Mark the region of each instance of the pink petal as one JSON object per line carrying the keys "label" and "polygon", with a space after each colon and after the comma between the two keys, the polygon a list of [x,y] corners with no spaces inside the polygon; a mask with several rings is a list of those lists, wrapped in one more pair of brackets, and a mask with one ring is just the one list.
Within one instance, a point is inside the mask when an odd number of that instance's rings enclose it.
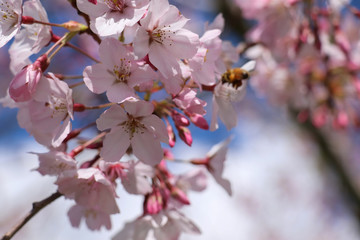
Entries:
{"label": "pink petal", "polygon": [[126,152],[126,151],[130,145],[129,135],[121,126],[119,127],[114,127],[111,132],[107,134],[103,142],[103,147],[100,154],[102,158],[106,161],[112,162],[119,161]]}
{"label": "pink petal", "polygon": [[136,95],[134,89],[129,87],[127,84],[121,82],[113,85],[108,89],[107,94],[106,94],[110,102],[115,102],[120,103],[131,97],[136,98]]}
{"label": "pink petal", "polygon": [[149,131],[153,133],[159,141],[166,143],[168,143],[169,140],[166,127],[164,122],[158,117],[157,116],[152,114],[152,115],[144,117],[142,120],[142,122],[146,127]]}
{"label": "pink petal", "polygon": [[[157,43],[155,43],[151,45],[149,55],[149,59],[152,64],[167,78],[173,77],[176,73],[180,73],[180,69],[179,64],[177,60],[178,58],[172,55],[172,53],[162,45]],[[184,48],[183,51],[185,51]]]}
{"label": "pink petal", "polygon": [[128,101],[124,102],[124,107],[126,111],[127,112],[133,116],[136,117],[141,117],[148,116],[153,113],[154,109],[154,105],[152,103],[144,101],[134,100],[136,101]]}
{"label": "pink petal", "polygon": [[99,94],[105,92],[111,85],[115,80],[115,77],[109,73],[106,67],[102,64],[94,64],[96,65],[86,67],[83,73],[84,77],[84,81],[86,85],[89,89],[91,91]]}
{"label": "pink petal", "polygon": [[236,126],[237,124],[237,114],[231,102],[222,99],[218,97],[215,97],[215,99],[219,107],[219,116],[222,122],[224,123],[228,130],[230,130]]}
{"label": "pink petal", "polygon": [[139,158],[139,160],[145,163],[146,164],[153,166],[157,164],[162,160],[163,156],[163,150],[159,141],[155,140],[153,135],[151,132],[145,131],[142,133],[135,133],[133,138],[131,139],[131,143],[133,150],[134,155]]}
{"label": "pink petal", "polygon": [[114,127],[123,122],[127,121],[128,118],[127,118],[126,114],[123,109],[123,108],[118,105],[113,105],[103,113],[101,115],[96,121],[97,125],[97,128],[101,131]]}
{"label": "pink petal", "polygon": [[150,40],[149,35],[145,28],[141,27],[137,30],[134,40],[133,45],[134,43],[134,52],[137,57],[141,59],[143,58],[149,53],[150,49],[149,40]]}

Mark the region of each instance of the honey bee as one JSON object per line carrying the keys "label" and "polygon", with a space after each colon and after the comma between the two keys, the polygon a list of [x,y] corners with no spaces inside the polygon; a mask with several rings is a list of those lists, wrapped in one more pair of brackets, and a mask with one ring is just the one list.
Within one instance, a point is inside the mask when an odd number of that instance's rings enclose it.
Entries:
{"label": "honey bee", "polygon": [[221,80],[222,84],[227,83],[231,84],[235,89],[237,89],[242,86],[243,82],[243,80],[245,80],[249,79],[250,75],[250,72],[254,70],[255,66],[255,61],[249,61],[251,62],[247,62],[246,64],[239,68],[235,68],[227,70],[224,74],[222,74]]}
{"label": "honey bee", "polygon": [[249,72],[241,68],[234,68],[228,70],[222,75],[221,80],[222,83],[228,83],[232,85],[235,89],[239,88],[243,84],[243,80],[245,80],[249,78],[250,76]]}

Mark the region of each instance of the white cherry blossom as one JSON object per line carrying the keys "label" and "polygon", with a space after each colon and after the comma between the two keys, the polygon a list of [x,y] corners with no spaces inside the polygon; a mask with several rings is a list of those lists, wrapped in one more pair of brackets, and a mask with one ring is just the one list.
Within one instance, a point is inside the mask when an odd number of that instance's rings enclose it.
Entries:
{"label": "white cherry blossom", "polygon": [[22,0],[1,0],[0,3],[0,47],[4,46],[10,39],[14,37],[16,33],[20,30],[21,25],[22,7]]}
{"label": "white cherry blossom", "polygon": [[165,125],[157,116],[153,114],[154,106],[148,102],[134,100],[136,101],[124,101],[124,110],[120,105],[115,105],[104,112],[97,121],[97,128],[102,131],[111,128],[111,130],[104,139],[101,155],[105,161],[119,161],[131,145],[133,153],[141,161],[150,165],[155,165],[159,163],[163,157],[163,151],[159,141],[168,143],[168,137]]}
{"label": "white cherry blossom", "polygon": [[77,0],[77,5],[81,11],[89,15],[90,17],[90,28],[99,35],[103,37],[118,35],[123,31],[126,26],[134,26],[144,15],[148,7],[149,0],[99,0],[95,2],[87,0]]}

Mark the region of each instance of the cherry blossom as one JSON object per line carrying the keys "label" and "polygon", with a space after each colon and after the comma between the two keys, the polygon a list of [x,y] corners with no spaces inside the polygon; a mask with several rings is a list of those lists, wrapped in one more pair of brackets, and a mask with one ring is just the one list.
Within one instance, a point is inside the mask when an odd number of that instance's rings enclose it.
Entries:
{"label": "cherry blossom", "polygon": [[119,41],[112,38],[103,40],[100,46],[99,52],[102,63],[101,63],[86,67],[84,71],[84,82],[91,91],[95,93],[101,93],[106,91],[108,99],[112,102],[122,102],[129,98],[134,98],[136,95],[133,87],[144,82],[155,79],[157,75],[151,68],[149,65],[140,66],[141,63],[137,62],[131,50],[133,50],[125,46]]}
{"label": "cherry blossom", "polygon": [[70,121],[73,117],[72,108],[73,104],[72,99],[72,90],[63,82],[58,79],[51,73],[49,73],[52,78],[41,77],[41,78],[38,84],[32,100],[19,106],[19,111],[17,117],[19,125],[24,128],[40,143],[46,146],[59,147],[62,142],[70,131],[71,129],[71,123]]}
{"label": "cherry blossom", "polygon": [[73,227],[79,227],[82,219],[84,218],[86,224],[90,230],[100,230],[103,225],[107,230],[111,229],[111,222],[110,215],[101,211],[101,209],[99,209],[87,208],[81,205],[75,205],[70,208],[68,212],[68,216]]}
{"label": "cherry blossom", "polygon": [[[51,27],[46,25],[40,24],[23,24],[21,30],[15,36],[14,42],[12,44],[9,49],[10,59],[10,70],[15,74],[19,72],[23,67],[31,63],[29,59],[30,56],[37,53],[49,43],[51,39]],[[40,21],[44,22],[48,22],[47,14],[40,1],[38,0],[28,0],[23,5],[23,15],[28,16]]]}
{"label": "cherry blossom", "polygon": [[179,61],[182,59],[187,59],[192,57],[196,54],[199,41],[198,35],[184,28],[183,28],[188,19],[179,14],[179,10],[174,6],[169,4],[167,0],[152,0],[146,17],[140,20],[140,25],[141,25],[137,31],[134,41],[134,52],[139,58],[143,58],[148,54],[150,62],[167,78],[171,77],[181,72]]}
{"label": "cherry blossom", "polygon": [[131,194],[138,194],[145,195],[150,192],[152,191],[152,189],[150,183],[150,179],[155,175],[154,170],[151,166],[143,164],[142,162],[138,161],[139,162],[131,161],[129,162],[128,163],[128,170],[125,175],[122,179],[122,183],[126,191]]}
{"label": "cherry blossom", "polygon": [[182,233],[193,234],[200,234],[200,230],[193,222],[180,212],[177,210],[173,209],[171,210],[163,211],[156,215],[146,215],[136,219],[134,221],[126,223],[122,231],[112,238],[112,240],[130,240],[134,239],[143,240],[159,240],[178,239]]}
{"label": "cherry blossom", "polygon": [[0,22],[0,47],[4,46],[8,41],[9,41],[17,34],[20,29],[21,25],[22,7],[22,0],[1,0],[0,3],[0,15],[1,13]]}
{"label": "cherry blossom", "polygon": [[205,165],[208,170],[212,175],[218,184],[222,186],[231,197],[232,194],[231,186],[229,180],[225,179],[222,177],[224,166],[224,162],[226,158],[228,147],[229,142],[230,144],[231,138],[228,138],[228,139],[213,146],[210,150],[206,155],[207,156],[203,159],[195,159],[191,161],[194,164],[201,165]]}
{"label": "cherry blossom", "polygon": [[[120,160],[130,146],[135,156],[145,164],[154,165],[160,162],[163,156],[163,151],[159,141],[168,143],[168,137],[165,125],[158,117],[153,114],[154,106],[148,102],[136,100],[124,101],[124,110],[120,105],[115,105],[104,112],[96,122],[99,130],[111,129],[110,133],[107,134],[104,141],[104,146],[101,151],[101,155],[105,161],[116,161]],[[113,147],[115,142],[118,147]]]}
{"label": "cherry blossom", "polygon": [[81,11],[89,15],[91,20],[90,25],[91,29],[102,37],[118,35],[123,31],[126,26],[130,27],[136,24],[145,14],[149,4],[149,0],[100,0],[95,3],[91,1],[85,0],[77,0],[77,5]]}
{"label": "cherry blossom", "polygon": [[76,171],[76,161],[72,158],[63,152],[61,152],[54,150],[50,150],[49,152],[45,153],[34,153],[38,155],[39,159],[39,166],[36,170],[41,174],[44,175],[57,176],[61,176],[66,171]]}
{"label": "cherry blossom", "polygon": [[63,176],[57,180],[56,184],[59,186],[59,192],[63,194],[67,198],[74,199],[77,204],[70,209],[68,214],[72,225],[78,227],[82,218],[84,217],[89,228],[95,230],[99,230],[102,225],[106,226],[109,230],[111,226],[109,215],[119,213],[119,210],[115,200],[116,195],[115,193],[114,186],[99,169],[91,167],[84,169],[78,169],[76,177],[72,176],[67,177]]}
{"label": "cherry blossom", "polygon": [[206,85],[214,85],[216,81],[216,77],[219,77],[219,73],[217,71],[215,62],[220,58],[222,42],[219,36],[222,32],[218,29],[214,29],[212,30],[207,30],[204,34],[200,39],[200,47],[199,47],[196,55],[191,59],[189,59],[189,65],[192,71],[191,75],[193,80],[201,86],[201,84]]}

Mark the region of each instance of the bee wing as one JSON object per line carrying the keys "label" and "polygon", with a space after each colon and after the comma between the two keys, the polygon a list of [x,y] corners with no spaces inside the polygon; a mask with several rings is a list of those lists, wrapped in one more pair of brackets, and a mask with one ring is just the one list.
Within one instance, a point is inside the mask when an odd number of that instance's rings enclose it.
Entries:
{"label": "bee wing", "polygon": [[256,65],[256,61],[252,60],[253,61],[250,61],[246,63],[241,67],[242,69],[247,71],[250,72],[254,70]]}

